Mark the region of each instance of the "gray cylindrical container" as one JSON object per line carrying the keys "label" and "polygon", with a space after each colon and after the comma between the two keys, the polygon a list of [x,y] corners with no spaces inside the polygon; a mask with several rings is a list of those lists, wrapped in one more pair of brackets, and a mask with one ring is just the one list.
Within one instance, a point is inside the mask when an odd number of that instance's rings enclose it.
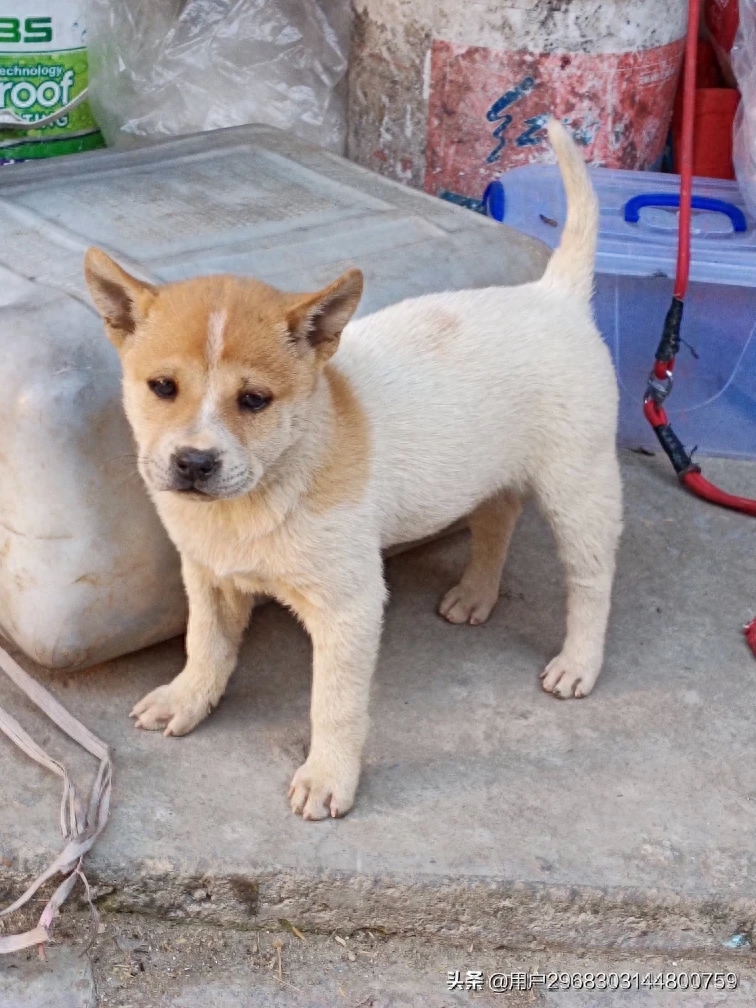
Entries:
{"label": "gray cylindrical container", "polygon": [[565,119],[591,163],[616,168],[648,169],[659,159],[665,142],[684,45],[687,5],[685,0],[485,0],[469,4],[458,0],[357,0],[349,81],[348,155],[354,160],[385,175],[435,193],[479,198],[487,182],[512,166],[550,158],[542,125],[550,113]]}

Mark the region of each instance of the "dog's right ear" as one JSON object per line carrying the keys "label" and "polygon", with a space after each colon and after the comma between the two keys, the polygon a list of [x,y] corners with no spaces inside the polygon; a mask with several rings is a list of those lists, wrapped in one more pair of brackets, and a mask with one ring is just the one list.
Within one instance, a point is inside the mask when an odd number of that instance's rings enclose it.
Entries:
{"label": "dog's right ear", "polygon": [[145,318],[156,295],[156,288],[131,276],[101,249],[93,247],[88,249],[84,263],[85,278],[91,297],[104,322],[107,336],[119,351],[124,342]]}

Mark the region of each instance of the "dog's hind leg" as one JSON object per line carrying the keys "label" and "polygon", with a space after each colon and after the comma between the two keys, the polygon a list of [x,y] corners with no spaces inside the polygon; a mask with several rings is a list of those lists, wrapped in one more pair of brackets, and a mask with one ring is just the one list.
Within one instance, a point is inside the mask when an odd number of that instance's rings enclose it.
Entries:
{"label": "dog's hind leg", "polygon": [[541,676],[543,689],[561,698],[582,697],[590,693],[601,670],[615,564],[615,556],[621,528],[621,484],[616,456],[613,448],[587,459],[584,466],[554,465],[540,472],[535,488],[538,501],[550,523],[557,541],[558,551],[565,568],[567,587],[567,629],[562,651],[548,665]]}
{"label": "dog's hind leg", "polygon": [[439,613],[452,623],[479,625],[487,619],[494,607],[499,596],[501,577],[513,531],[522,508],[520,500],[510,492],[502,491],[479,506],[469,517],[469,525],[471,532],[471,557],[460,582],[446,593],[439,606]]}

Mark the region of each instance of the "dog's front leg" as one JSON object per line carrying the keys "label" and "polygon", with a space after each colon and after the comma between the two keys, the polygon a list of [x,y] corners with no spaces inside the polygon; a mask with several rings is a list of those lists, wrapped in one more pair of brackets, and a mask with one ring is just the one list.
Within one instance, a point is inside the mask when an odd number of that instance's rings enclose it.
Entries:
{"label": "dog's front leg", "polygon": [[131,712],[138,727],[154,731],[164,727],[166,737],[188,734],[220,701],[236,663],[241,637],[248,622],[254,597],[241,592],[229,581],[214,582],[205,570],[186,558],[182,558],[182,573],[189,604],[189,616],[186,640],[187,660],[183,671],[168,684],[157,688],[142,699]]}
{"label": "dog's front leg", "polygon": [[368,590],[362,584],[358,596],[348,599],[344,596],[327,606],[308,606],[301,614],[313,641],[313,677],[311,711],[311,744],[307,760],[294,774],[289,793],[292,809],[307,819],[313,820],[344,815],[352,807],[359,777],[362,752],[368,728],[369,691],[379,646],[385,590],[379,571]]}

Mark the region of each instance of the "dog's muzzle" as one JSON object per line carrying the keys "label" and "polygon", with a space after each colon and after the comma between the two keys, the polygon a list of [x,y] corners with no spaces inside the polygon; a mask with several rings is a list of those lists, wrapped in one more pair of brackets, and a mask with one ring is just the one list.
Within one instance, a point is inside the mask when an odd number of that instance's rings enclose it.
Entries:
{"label": "dog's muzzle", "polygon": [[208,492],[210,481],[218,476],[221,465],[221,459],[219,453],[214,450],[201,450],[187,447],[179,449],[175,452],[171,460],[171,488],[177,491],[187,491]]}

